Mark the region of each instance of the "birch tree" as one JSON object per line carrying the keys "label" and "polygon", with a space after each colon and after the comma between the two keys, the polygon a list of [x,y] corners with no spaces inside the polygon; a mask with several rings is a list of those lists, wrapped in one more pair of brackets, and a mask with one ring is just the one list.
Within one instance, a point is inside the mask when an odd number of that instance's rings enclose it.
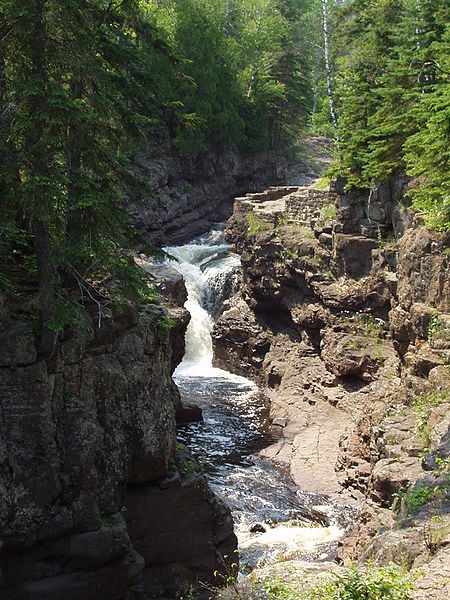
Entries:
{"label": "birch tree", "polygon": [[327,4],[326,0],[322,0],[323,25],[324,47],[325,66],[326,72],[327,86],[327,90],[330,104],[330,108],[334,127],[336,134],[337,139],[338,137],[338,123],[334,100],[333,93],[331,78],[331,73],[329,55],[329,44],[328,25]]}

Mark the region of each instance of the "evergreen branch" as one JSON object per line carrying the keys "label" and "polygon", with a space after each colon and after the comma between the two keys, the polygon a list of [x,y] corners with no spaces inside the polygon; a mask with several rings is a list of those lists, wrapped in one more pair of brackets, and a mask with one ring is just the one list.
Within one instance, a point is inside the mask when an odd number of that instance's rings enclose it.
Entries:
{"label": "evergreen branch", "polygon": [[437,61],[430,59],[430,60],[424,63],[423,62],[423,67],[429,66],[433,65],[434,66],[441,72],[447,75],[450,75],[450,72],[446,71],[440,67],[439,63],[437,63]]}
{"label": "evergreen branch", "polygon": [[[84,292],[88,295],[91,300],[97,304],[98,310],[98,329],[102,328],[101,327],[101,321],[103,313],[103,309],[107,307],[111,302],[111,300],[94,287],[91,283],[87,282],[85,278],[71,265],[70,265],[73,273],[77,281],[80,290],[82,301],[84,297]],[[107,301],[103,304],[92,294],[90,288],[94,291],[96,295],[100,296]]]}

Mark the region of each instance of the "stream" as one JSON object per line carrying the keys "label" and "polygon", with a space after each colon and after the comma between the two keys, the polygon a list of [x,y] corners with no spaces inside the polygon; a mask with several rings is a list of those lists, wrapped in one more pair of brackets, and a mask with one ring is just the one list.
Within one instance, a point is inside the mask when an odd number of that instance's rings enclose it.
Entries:
{"label": "stream", "polygon": [[264,395],[252,381],[212,366],[213,354],[211,332],[223,302],[239,289],[240,277],[240,259],[223,239],[223,226],[218,226],[207,234],[183,246],[164,248],[177,261],[170,264],[184,276],[189,298],[185,305],[192,317],[186,333],[186,352],[183,360],[174,373],[174,379],[180,391],[182,400],[200,406],[203,412],[203,421],[179,426],[178,440],[187,445],[204,470],[211,487],[231,509],[239,544],[241,572],[246,573],[258,566],[291,559],[312,560],[326,560],[332,558],[350,517],[345,508],[319,495],[303,492],[294,485],[286,469],[258,456],[259,451],[273,443],[277,438],[269,424],[269,404]]}

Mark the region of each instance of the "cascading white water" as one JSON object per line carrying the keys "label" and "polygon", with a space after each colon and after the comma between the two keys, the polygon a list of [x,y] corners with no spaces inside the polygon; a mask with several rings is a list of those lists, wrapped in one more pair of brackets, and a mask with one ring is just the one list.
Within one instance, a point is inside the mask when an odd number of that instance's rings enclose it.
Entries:
{"label": "cascading white water", "polygon": [[[243,570],[287,556],[314,559],[327,557],[344,531],[330,517],[327,527],[317,523],[313,509],[320,501],[314,494],[301,493],[293,484],[288,474],[277,468],[269,461],[264,461],[256,457],[259,451],[275,440],[268,427],[268,406],[255,383],[212,366],[213,354],[211,332],[222,302],[238,289],[240,260],[223,240],[223,228],[219,228],[186,245],[164,249],[178,261],[170,263],[183,275],[188,292],[188,299],[185,305],[192,317],[186,334],[186,354],[173,375],[183,400],[199,405],[203,412],[203,422],[184,425],[178,431],[179,440],[186,443],[196,457],[205,467],[211,487],[218,493],[231,508],[239,543]],[[252,526],[256,521],[267,524],[265,533],[253,533]],[[329,505],[324,509],[339,513],[343,510]]]}
{"label": "cascading white water", "polygon": [[[191,320],[186,333],[186,350],[184,358],[174,374],[175,378],[181,375],[196,377],[219,377],[238,380],[243,378],[236,377],[225,371],[212,367],[213,352],[211,334],[214,324],[213,315],[214,311],[211,305],[215,301],[220,300],[221,292],[224,288],[229,288],[229,295],[237,290],[238,279],[237,270],[240,265],[239,256],[230,253],[230,246],[223,241],[223,229],[217,229],[191,243],[184,246],[170,247],[165,248],[166,252],[178,261],[171,264],[183,275],[188,293],[188,299],[185,305],[191,316]],[[248,381],[249,386],[254,387],[252,383]]]}

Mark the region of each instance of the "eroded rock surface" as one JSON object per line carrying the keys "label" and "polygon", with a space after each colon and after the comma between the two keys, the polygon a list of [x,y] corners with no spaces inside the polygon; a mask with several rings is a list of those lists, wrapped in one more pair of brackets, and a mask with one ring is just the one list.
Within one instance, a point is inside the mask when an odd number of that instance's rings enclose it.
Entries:
{"label": "eroded rock surface", "polygon": [[262,189],[271,182],[280,180],[285,174],[287,163],[283,157],[265,154],[247,154],[236,149],[212,150],[202,157],[194,159],[180,156],[170,144],[169,135],[163,132],[157,146],[143,148],[135,157],[133,163],[133,173],[149,184],[150,192],[132,196],[127,199],[126,206],[135,226],[141,231],[155,244],[164,246],[183,243],[209,230],[212,224],[226,220],[231,215],[234,196],[244,191]]}
{"label": "eroded rock surface", "polygon": [[[368,559],[365,551],[377,532],[397,530],[391,506],[398,512],[400,499],[419,496],[425,503],[439,496],[444,503],[449,493],[449,405],[450,321],[448,234],[438,236],[426,230],[400,203],[405,181],[397,180],[369,191],[345,193],[342,182],[336,182],[330,190],[319,190],[316,186],[270,188],[264,193],[237,198],[226,234],[242,257],[243,283],[239,294],[228,301],[214,329],[213,338],[217,364],[239,373],[249,373],[264,383],[271,401],[271,422],[282,430],[282,439],[264,451],[265,455],[288,464],[293,479],[302,489],[324,492],[359,505],[360,519],[347,536],[339,553],[342,563]],[[433,548],[425,539],[419,547],[420,564],[430,561],[415,597],[421,598],[434,584],[438,564],[445,574],[450,567],[450,559],[446,541]],[[427,475],[431,491],[422,497],[415,487]],[[414,526],[407,523],[405,537],[415,541]],[[375,556],[381,564],[393,559],[380,553]],[[433,514],[424,519],[424,527],[431,527]]]}
{"label": "eroded rock surface", "polygon": [[[34,335],[26,323],[8,318],[6,307],[3,315],[4,327],[0,335],[0,597],[6,600],[123,600],[172,597],[200,580],[213,581],[214,571],[221,568],[221,554],[231,555],[236,545],[230,513],[211,491],[189,456],[175,460],[175,413],[181,401],[171,375],[184,354],[184,335],[189,318],[187,311],[171,303],[165,308],[150,306],[117,311],[104,309],[98,326],[98,314],[93,315],[92,331],[66,331],[49,361],[38,360]],[[161,326],[161,319],[169,317],[175,322],[170,330]]]}

